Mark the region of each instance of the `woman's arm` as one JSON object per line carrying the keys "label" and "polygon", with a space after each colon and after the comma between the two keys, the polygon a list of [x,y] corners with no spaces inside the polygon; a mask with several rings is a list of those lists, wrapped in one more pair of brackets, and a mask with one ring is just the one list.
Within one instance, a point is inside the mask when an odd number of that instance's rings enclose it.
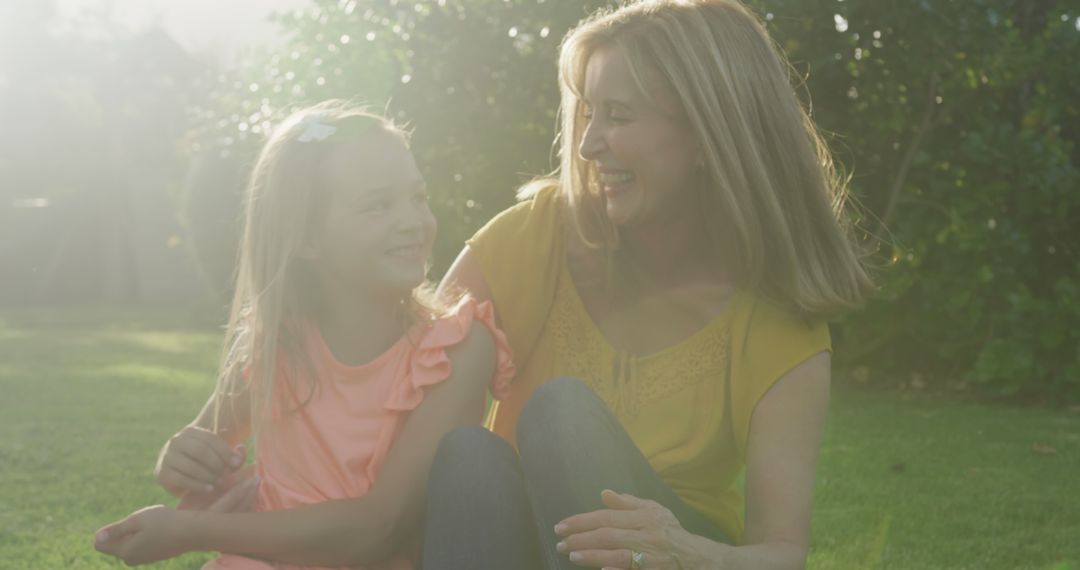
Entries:
{"label": "woman's arm", "polygon": [[761,400],[752,415],[747,455],[746,502],[747,517],[742,546],[731,550],[728,564],[723,568],[784,569],[804,569],[809,545],[813,493],[818,454],[823,434],[828,404],[831,369],[829,352],[823,352],[805,361],[783,376]]}
{"label": "woman's arm", "polygon": [[647,568],[651,570],[674,570],[683,568],[729,570],[784,570],[804,568],[808,547],[816,463],[826,417],[830,378],[830,355],[825,351],[806,360],[780,378],[760,401],[752,415],[747,452],[747,520],[742,546],[725,545],[687,532],[668,509],[652,501],[605,491],[600,498],[609,509],[572,516],[556,526],[557,533],[565,537],[559,551],[571,553],[571,560],[584,567],[629,567],[631,549],[644,554]]}
{"label": "woman's arm", "polygon": [[423,402],[410,414],[379,475],[379,479],[366,496],[356,499],[336,500],[285,510],[261,513],[228,514],[200,511],[143,510],[106,529],[109,545],[99,544],[99,549],[134,563],[144,563],[187,551],[217,551],[243,554],[288,563],[324,566],[350,566],[374,564],[397,554],[416,530],[421,519],[427,478],[437,446],[443,435],[456,427],[481,422],[487,386],[494,374],[496,354],[493,336],[482,326],[475,326],[462,343],[448,350],[452,370],[448,379],[428,389]]}
{"label": "woman's arm", "polygon": [[481,302],[491,299],[492,294],[479,262],[470,247],[466,245],[462,250],[441,281],[437,290],[439,295],[451,294],[455,292],[464,292]]}

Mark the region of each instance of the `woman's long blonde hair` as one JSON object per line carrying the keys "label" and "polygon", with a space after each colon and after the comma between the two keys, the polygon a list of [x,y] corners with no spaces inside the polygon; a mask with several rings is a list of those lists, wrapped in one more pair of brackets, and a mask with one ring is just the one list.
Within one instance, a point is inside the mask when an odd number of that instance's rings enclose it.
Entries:
{"label": "woman's long blonde hair", "polygon": [[[322,183],[322,166],[334,145],[380,134],[395,137],[407,145],[407,133],[387,118],[340,100],[331,100],[294,112],[272,132],[257,158],[245,193],[244,226],[238,256],[234,294],[220,362],[214,413],[214,430],[218,432],[223,413],[249,418],[256,437],[270,416],[275,377],[287,379],[292,394],[307,401],[317,388],[315,369],[308,351],[306,330],[319,289],[311,266],[299,255],[323,217],[329,198]],[[426,283],[402,299],[403,332],[410,322],[433,319],[444,310]],[[224,404],[233,400],[230,396],[247,391],[250,410],[225,409]],[[275,376],[280,369],[289,373]]]}
{"label": "woman's long blonde hair", "polygon": [[623,52],[643,94],[651,94],[642,78],[661,77],[677,100],[703,154],[704,186],[699,203],[709,238],[721,264],[741,288],[752,290],[806,317],[826,316],[858,306],[874,288],[845,218],[846,181],[836,172],[827,146],[794,92],[790,66],[757,17],[736,0],[644,0],[588,17],[562,40],[559,65],[561,95],[560,166],[557,177],[535,181],[521,190],[524,197],[546,186],[556,185],[584,244],[610,253],[618,247],[618,232],[607,217],[595,169],[577,153],[587,122],[582,98],[586,66],[591,55],[600,47],[617,46]]}

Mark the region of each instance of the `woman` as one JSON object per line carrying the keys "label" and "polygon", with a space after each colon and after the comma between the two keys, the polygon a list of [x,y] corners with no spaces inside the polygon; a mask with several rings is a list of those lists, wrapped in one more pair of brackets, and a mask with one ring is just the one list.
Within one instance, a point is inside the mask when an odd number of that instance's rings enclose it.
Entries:
{"label": "woman", "polygon": [[[491,410],[487,425],[502,439],[480,428],[456,430],[442,441],[429,484],[424,568],[802,568],[806,559],[816,459],[826,414],[830,369],[827,317],[857,306],[873,287],[842,221],[844,190],[824,145],[789,84],[788,66],[758,20],[736,0],[654,0],[638,2],[588,18],[563,40],[559,66],[562,95],[561,166],[557,178],[535,182],[521,192],[525,201],[499,215],[469,241],[441,285],[464,288],[481,300],[493,300],[518,368],[512,395]],[[745,500],[735,481],[746,467]]]}

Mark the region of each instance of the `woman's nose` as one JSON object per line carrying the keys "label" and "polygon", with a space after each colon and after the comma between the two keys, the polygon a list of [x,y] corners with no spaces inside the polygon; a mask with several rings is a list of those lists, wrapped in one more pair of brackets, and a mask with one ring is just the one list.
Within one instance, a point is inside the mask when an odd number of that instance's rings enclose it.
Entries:
{"label": "woman's nose", "polygon": [[586,127],[581,139],[578,150],[580,158],[586,161],[591,161],[596,160],[605,147],[601,133],[595,121],[590,121]]}

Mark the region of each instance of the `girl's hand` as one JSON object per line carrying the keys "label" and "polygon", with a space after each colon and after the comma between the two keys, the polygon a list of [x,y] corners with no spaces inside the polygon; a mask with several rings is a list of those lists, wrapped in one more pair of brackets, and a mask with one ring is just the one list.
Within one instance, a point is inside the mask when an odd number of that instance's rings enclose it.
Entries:
{"label": "girl's hand", "polygon": [[151,563],[182,555],[191,548],[187,543],[189,532],[186,527],[186,513],[160,505],[156,505],[139,510],[120,521],[103,527],[95,534],[95,550],[114,556],[131,566]]}
{"label": "girl's hand", "polygon": [[[198,548],[192,541],[190,530],[193,518],[183,503],[179,509],[173,509],[160,505],[144,508],[115,523],[103,527],[95,534],[95,549],[121,559],[127,565],[147,564],[175,557]],[[251,476],[236,484],[211,503],[205,506],[205,510],[218,513],[246,512],[250,510],[257,492],[259,480],[258,476]]]}
{"label": "girl's hand", "polygon": [[[564,539],[556,546],[560,553],[569,554],[570,560],[577,565],[593,568],[668,570],[699,568],[699,564],[710,558],[702,549],[704,541],[711,545],[719,545],[691,534],[682,527],[670,510],[653,501],[605,490],[600,496],[607,509],[580,514],[568,518],[557,524],[554,531]],[[633,563],[632,554],[639,553],[639,563]]]}
{"label": "girl's hand", "polygon": [[161,451],[155,470],[155,475],[160,484],[171,494],[177,497],[182,497],[190,492],[211,493],[218,487],[223,477],[243,465],[246,453],[242,443],[231,450],[226,441],[218,435],[208,430],[194,426],[188,426],[170,438]]}

